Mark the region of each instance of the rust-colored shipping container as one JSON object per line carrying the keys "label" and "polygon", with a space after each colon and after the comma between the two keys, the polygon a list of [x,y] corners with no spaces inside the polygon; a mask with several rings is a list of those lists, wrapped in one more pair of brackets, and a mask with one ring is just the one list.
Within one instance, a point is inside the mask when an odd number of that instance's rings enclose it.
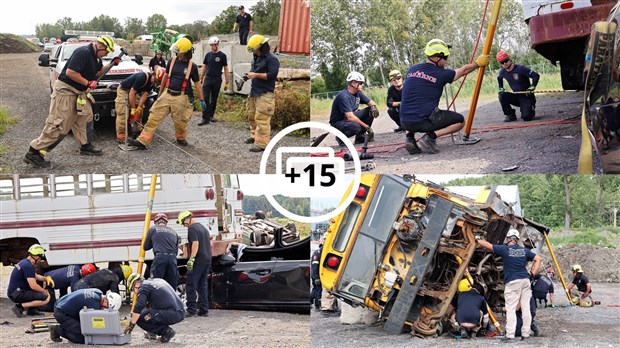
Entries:
{"label": "rust-colored shipping container", "polygon": [[310,7],[309,0],[282,0],[280,18],[279,35],[279,46],[278,51],[285,54],[310,55]]}

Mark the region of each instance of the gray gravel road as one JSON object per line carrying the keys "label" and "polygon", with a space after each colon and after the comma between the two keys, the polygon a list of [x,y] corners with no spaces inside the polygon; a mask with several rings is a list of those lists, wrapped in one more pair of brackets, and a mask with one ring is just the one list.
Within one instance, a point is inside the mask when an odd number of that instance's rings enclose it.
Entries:
{"label": "gray gravel road", "polygon": [[[70,135],[53,151],[47,157],[52,163],[52,168],[34,170],[30,165],[23,163],[22,158],[28,149],[29,142],[40,134],[47,116],[50,101],[49,86],[49,68],[37,66],[38,53],[26,54],[0,54],[0,104],[7,106],[11,115],[17,119],[18,123],[12,126],[4,135],[0,136],[0,141],[10,150],[1,158],[0,171],[7,173],[53,173],[57,174],[78,173],[124,173],[129,172],[146,173],[150,172],[169,173],[258,173],[261,154],[249,153],[250,145],[243,143],[249,135],[248,129],[239,126],[235,126],[221,122],[202,127],[196,127],[201,118],[199,113],[195,112],[190,124],[188,141],[191,145],[182,149],[176,144],[172,122],[169,116],[162,124],[156,134],[169,141],[156,137],[152,147],[145,151],[136,151],[124,152],[117,147],[113,122],[96,125],[94,145],[103,149],[104,155],[100,157],[83,156],[79,154],[79,146]],[[278,146],[307,146],[307,138],[286,137],[280,142]],[[270,161],[270,169],[276,168],[273,154]]]}
{"label": "gray gravel road", "polygon": [[[518,341],[513,344],[520,347],[620,347],[620,283],[593,283],[593,298],[603,303],[590,308],[568,307],[538,309],[537,316],[541,331],[541,337],[532,337],[527,341]],[[507,346],[497,337],[482,337],[471,341],[454,339],[448,333],[436,338],[421,339],[413,337],[409,334],[393,335],[388,335],[380,324],[372,326],[362,324],[342,325],[337,317],[327,317],[313,310],[312,317],[312,334],[311,341],[313,347],[378,347],[382,346],[399,347],[462,347]],[[557,290],[556,297],[556,304],[565,305],[568,301],[561,290]],[[505,324],[505,317],[497,316],[503,327]]]}
{"label": "gray gravel road", "polygon": [[[441,152],[436,154],[424,153],[410,156],[404,148],[404,133],[394,133],[395,124],[384,110],[371,126],[375,132],[375,142],[370,144],[369,152],[378,154],[375,160],[377,167],[373,172],[380,173],[450,174],[457,173],[479,174],[498,173],[538,174],[571,174],[577,172],[578,158],[581,135],[579,123],[565,124],[542,124],[551,121],[561,121],[568,118],[574,122],[579,120],[583,97],[582,93],[569,92],[558,94],[537,95],[537,116],[532,122],[525,122],[520,119],[516,122],[504,123],[504,117],[498,101],[494,98],[479,101],[470,138],[482,138],[478,144],[465,146],[453,144],[449,137],[442,138],[437,141]],[[467,118],[469,106],[469,100],[465,103],[457,103],[457,111]],[[311,120],[328,123],[328,116],[311,114]],[[322,145],[336,146],[335,136],[329,135]],[[438,106],[443,109],[447,107],[443,98]],[[311,136],[315,136],[323,132],[315,130]],[[515,167],[515,169],[505,172],[501,169]],[[496,127],[513,127],[501,130]],[[384,100],[375,101],[384,105]]]}

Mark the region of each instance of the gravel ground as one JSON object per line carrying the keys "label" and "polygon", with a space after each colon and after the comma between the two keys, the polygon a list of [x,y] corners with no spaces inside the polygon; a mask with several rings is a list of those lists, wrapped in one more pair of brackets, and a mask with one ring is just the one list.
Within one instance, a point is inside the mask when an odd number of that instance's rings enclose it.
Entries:
{"label": "gravel ground", "polygon": [[[38,52],[25,54],[0,54],[0,103],[8,107],[10,114],[19,121],[0,137],[0,143],[4,144],[9,151],[0,159],[0,171],[7,173],[59,174],[76,173],[122,173],[126,172],[193,173],[258,173],[261,155],[248,152],[250,145],[243,143],[250,134],[246,128],[220,122],[202,127],[196,127],[201,118],[199,113],[195,112],[190,123],[188,141],[191,145],[183,149],[176,144],[172,122],[169,117],[161,124],[152,147],[145,151],[134,151],[124,152],[117,147],[113,122],[96,125],[94,145],[103,149],[104,155],[100,157],[79,156],[79,146],[70,136],[46,157],[52,162],[51,168],[35,169],[23,162],[22,158],[28,149],[29,142],[38,136],[43,128],[48,113],[50,100],[49,87],[49,68],[37,66]],[[280,142],[280,146],[307,146],[307,138],[287,136]],[[276,167],[273,154],[269,163],[270,170]]]}
{"label": "gravel ground", "polygon": [[[537,316],[542,335],[541,337],[533,337],[526,341],[516,341],[515,346],[523,347],[620,347],[620,294],[620,283],[593,283],[593,295],[595,300],[599,300],[602,304],[590,308],[570,307],[538,309]],[[436,338],[421,339],[413,337],[409,334],[389,335],[384,331],[381,324],[370,325],[360,324],[342,325],[338,317],[327,317],[316,311],[311,314],[312,322],[312,334],[311,341],[313,347],[360,347],[383,346],[388,342],[390,347],[451,347],[474,346],[504,346],[499,337],[488,337],[478,338],[473,341],[457,340],[446,334]],[[556,303],[561,305],[569,302],[559,292],[556,296]],[[505,317],[497,316],[503,326],[505,322]]]}
{"label": "gravel ground", "polygon": [[[375,172],[380,173],[450,174],[457,173],[480,174],[499,173],[565,174],[576,173],[580,141],[580,124],[549,125],[503,130],[489,131],[491,126],[518,126],[565,119],[570,118],[575,121],[579,119],[583,97],[581,93],[568,93],[537,95],[537,116],[530,124],[520,120],[510,123],[503,123],[504,117],[498,101],[494,98],[479,101],[470,138],[483,138],[478,144],[465,146],[453,144],[449,137],[441,138],[437,142],[441,150],[439,154],[425,154],[409,155],[404,148],[404,133],[394,133],[395,124],[384,111],[372,125],[375,135],[375,142],[370,144],[369,153],[377,153]],[[467,118],[469,102],[465,103],[457,103],[457,110]],[[311,114],[312,121],[328,122],[329,116]],[[330,135],[321,145],[336,146],[335,137]],[[516,169],[506,172],[501,170],[516,165]],[[446,109],[445,100],[441,99],[440,107]],[[318,130],[314,130],[312,137],[322,133]],[[384,100],[378,100],[378,104],[384,104]]]}

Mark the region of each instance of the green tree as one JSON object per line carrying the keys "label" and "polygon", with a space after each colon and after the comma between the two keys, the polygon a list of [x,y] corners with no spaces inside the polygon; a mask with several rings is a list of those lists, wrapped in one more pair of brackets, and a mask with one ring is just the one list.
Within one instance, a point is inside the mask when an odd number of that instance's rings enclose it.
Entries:
{"label": "green tree", "polygon": [[65,30],[69,30],[78,28],[76,24],[77,23],[73,23],[72,18],[68,17],[64,17],[56,21],[56,25],[58,25],[62,27],[63,31]]}
{"label": "green tree", "polygon": [[142,20],[138,18],[127,17],[125,20],[124,33],[124,37],[129,40],[133,39],[138,36],[146,33],[146,28],[144,25]]}
{"label": "green tree", "polygon": [[323,77],[319,76],[311,80],[311,93],[313,94],[318,93],[322,93],[327,92],[325,81]]}
{"label": "green tree", "polygon": [[148,17],[147,16],[146,25],[146,29],[149,33],[154,32],[161,31],[167,28],[167,20],[164,15],[160,14],[154,14]]}
{"label": "green tree", "polygon": [[197,41],[207,38],[209,35],[209,23],[203,20],[197,20],[190,24],[185,24],[185,32],[193,37]]}
{"label": "green tree", "polygon": [[35,35],[41,40],[52,38],[52,37],[59,38],[63,35],[63,29],[60,25],[48,24],[37,24],[35,27]]}
{"label": "green tree", "polygon": [[211,23],[209,29],[209,35],[227,34],[231,32],[238,13],[237,6],[231,5],[217,16],[215,18]]}
{"label": "green tree", "polygon": [[101,31],[105,31],[114,32],[114,36],[118,37],[122,36],[123,32],[123,28],[118,19],[105,15],[99,15],[101,16],[95,17],[88,22],[84,23],[82,30]]}
{"label": "green tree", "polygon": [[261,0],[249,9],[253,17],[253,31],[262,35],[278,35],[279,31],[279,27],[281,4],[279,0]]}

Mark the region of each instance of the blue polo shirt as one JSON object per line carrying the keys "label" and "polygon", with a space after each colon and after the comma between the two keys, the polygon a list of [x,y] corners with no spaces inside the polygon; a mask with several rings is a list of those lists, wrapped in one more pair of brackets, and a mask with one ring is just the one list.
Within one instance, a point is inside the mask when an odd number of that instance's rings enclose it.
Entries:
{"label": "blue polo shirt", "polygon": [[[525,66],[514,64],[514,68],[509,72],[502,68],[498,75],[498,84],[500,88],[503,88],[503,79],[507,79],[506,80],[513,91],[524,91],[532,85],[536,86],[539,80],[540,76],[539,74]],[[530,78],[532,79],[532,83],[530,83]]]}
{"label": "blue polo shirt", "polygon": [[370,100],[364,93],[360,91],[354,94],[352,94],[345,88],[337,95],[333,102],[330,117],[330,124],[333,125],[341,121],[346,120],[345,112],[354,112],[358,109],[360,104],[368,104]]}
{"label": "blue polo shirt", "polygon": [[71,287],[80,279],[81,273],[81,267],[77,265],[71,265],[69,266],[50,271],[45,273],[45,276],[50,276],[54,281],[54,289],[62,289],[66,288]]}
{"label": "blue polo shirt", "polygon": [[26,257],[18,263],[12,271],[11,274],[7,291],[7,295],[11,294],[14,291],[18,288],[20,288],[24,291],[31,290],[30,286],[27,280],[29,278],[35,278],[36,271],[34,267]]}
{"label": "blue polo shirt", "polygon": [[148,74],[144,72],[140,72],[131,75],[125,79],[121,82],[121,88],[128,90],[132,88],[136,91],[136,93],[140,94],[144,92],[149,92],[152,90],[153,86],[150,79]]}
{"label": "blue polo shirt", "polygon": [[504,269],[504,283],[508,283],[514,280],[521,279],[529,279],[529,273],[526,268],[527,261],[532,261],[536,255],[528,249],[518,245],[506,246],[508,245],[493,245],[493,252],[501,256],[502,258]]}
{"label": "blue polo shirt", "polygon": [[98,289],[91,288],[87,289],[82,289],[74,291],[62,297],[53,305],[64,312],[69,316],[76,319],[79,319],[79,312],[84,307],[91,309],[101,309],[101,299],[103,295],[102,291]]}
{"label": "blue polo shirt", "polygon": [[433,111],[438,107],[443,90],[445,84],[452,83],[456,74],[456,70],[447,69],[438,67],[431,63],[426,62],[411,66],[408,71],[405,78],[402,94],[402,100],[400,106],[400,120],[406,122],[416,122],[428,119]]}
{"label": "blue polo shirt", "polygon": [[75,50],[66,64],[58,78],[59,80],[68,84],[74,87],[80,91],[85,91],[88,87],[72,80],[66,75],[67,69],[71,69],[79,73],[83,77],[89,81],[96,79],[96,74],[100,71],[103,66],[101,60],[97,58],[95,50],[94,44],[90,44],[79,47]]}

